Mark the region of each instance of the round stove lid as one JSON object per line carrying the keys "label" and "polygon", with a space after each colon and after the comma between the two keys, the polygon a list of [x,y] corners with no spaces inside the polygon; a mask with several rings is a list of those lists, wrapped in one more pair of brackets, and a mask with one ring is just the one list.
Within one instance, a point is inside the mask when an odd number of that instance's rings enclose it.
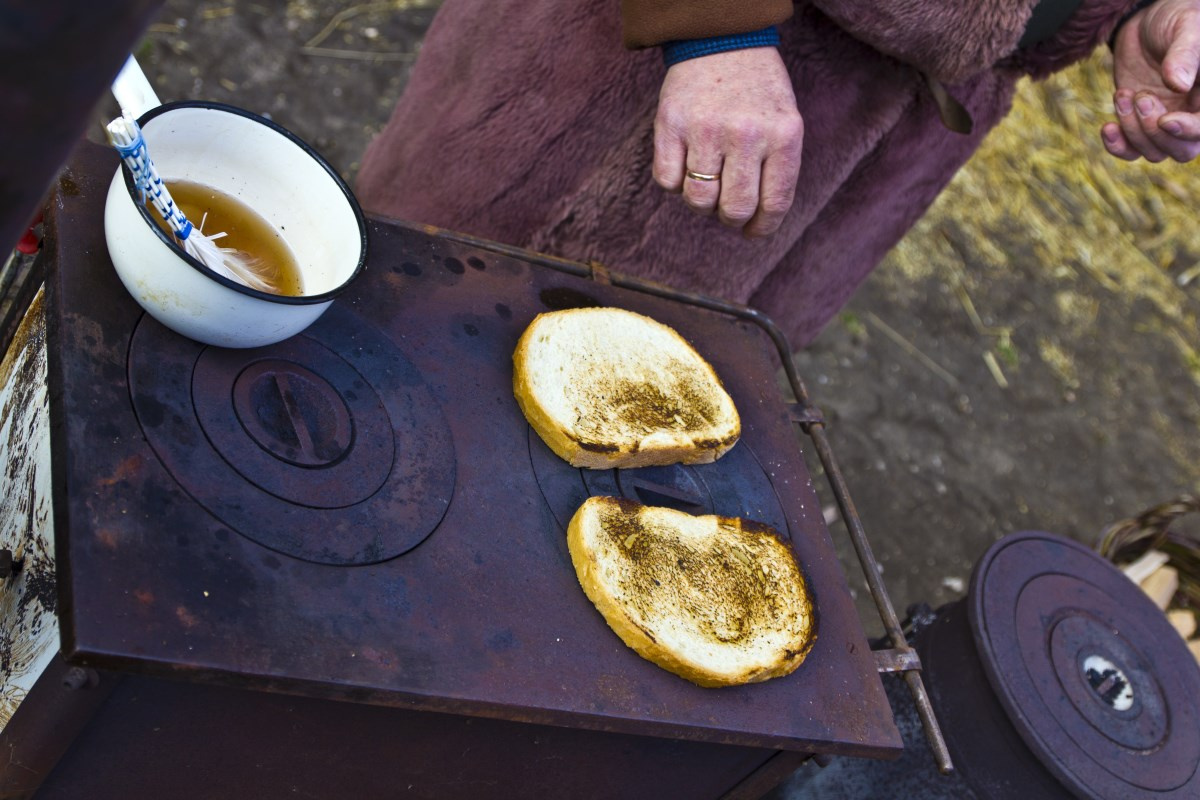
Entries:
{"label": "round stove lid", "polygon": [[361,566],[388,560],[414,549],[440,525],[456,487],[456,463],[451,429],[437,399],[419,371],[390,338],[337,303],[302,334],[264,348],[214,349],[178,335],[145,316],[134,331],[127,357],[128,378],[134,410],[147,441],[173,480],[226,527],[262,546],[305,561],[340,566]]}
{"label": "round stove lid", "polygon": [[1080,544],[1056,535],[1035,532],[1011,535],[990,548],[975,569],[968,599],[972,631],[989,681],[1022,738],[1037,757],[1075,796],[1086,798],[1190,798],[1200,796],[1200,669],[1163,613],[1118,569]]}

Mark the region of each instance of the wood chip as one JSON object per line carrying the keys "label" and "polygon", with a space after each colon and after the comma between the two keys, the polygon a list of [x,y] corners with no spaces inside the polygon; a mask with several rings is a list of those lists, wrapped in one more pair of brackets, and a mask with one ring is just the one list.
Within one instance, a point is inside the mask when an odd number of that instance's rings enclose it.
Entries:
{"label": "wood chip", "polygon": [[1168,563],[1169,556],[1161,551],[1149,550],[1141,558],[1123,567],[1123,572],[1134,582],[1140,584],[1156,570]]}
{"label": "wood chip", "polygon": [[1154,572],[1140,584],[1142,589],[1160,609],[1165,610],[1178,589],[1179,585],[1178,573],[1173,567],[1163,566]]}
{"label": "wood chip", "polygon": [[1197,628],[1196,617],[1190,610],[1182,609],[1175,609],[1167,612],[1167,616],[1169,621],[1185,640],[1190,639],[1196,632]]}

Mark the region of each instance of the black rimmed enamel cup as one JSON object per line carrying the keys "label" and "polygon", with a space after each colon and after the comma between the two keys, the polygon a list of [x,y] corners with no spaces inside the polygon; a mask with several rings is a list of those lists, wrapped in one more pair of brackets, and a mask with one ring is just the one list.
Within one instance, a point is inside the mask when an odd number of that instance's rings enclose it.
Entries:
{"label": "black rimmed enamel cup", "polygon": [[178,102],[154,107],[138,119],[151,157],[165,182],[187,181],[206,185],[244,202],[278,231],[297,259],[304,291],[300,296],[283,296],[257,291],[216,273],[188,254],[154,222],[154,208],[143,203],[128,168],[122,164],[111,183],[105,207],[105,231],[109,252],[119,277],[134,299],[155,319],[184,336],[215,346],[244,348],[272,344],[300,332],[317,319],[365,267],[366,235],[362,211],[347,185],[318,153],[290,132],[271,121],[235,107],[207,102]]}

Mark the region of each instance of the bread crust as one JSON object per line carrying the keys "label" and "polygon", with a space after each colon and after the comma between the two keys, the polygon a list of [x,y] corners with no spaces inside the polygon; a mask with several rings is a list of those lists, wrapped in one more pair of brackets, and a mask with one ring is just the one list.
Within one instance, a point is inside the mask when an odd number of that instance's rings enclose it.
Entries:
{"label": "bread crust", "polygon": [[[594,469],[631,468],[672,464],[701,464],[716,461],[737,443],[741,433],[740,417],[714,369],[676,331],[648,317],[618,308],[585,308],[541,313],[524,332],[514,352],[514,395],[526,419],[552,451],[574,466]],[[576,376],[565,376],[558,385],[541,375],[538,368],[546,348],[578,348],[581,361],[585,344],[554,328],[569,318],[583,327],[620,326],[624,332],[641,325],[649,336],[669,336],[670,359],[659,365],[663,349],[624,356],[614,353],[607,364],[580,369],[591,393],[574,406],[575,420],[568,421],[551,406],[573,390]],[[640,360],[639,369],[654,372],[655,379],[642,381],[643,387],[624,385],[626,393],[642,388],[655,399],[619,397],[617,375],[631,362]],[[614,414],[618,411],[626,416],[589,437],[580,431],[597,414]],[[702,424],[687,424],[678,416],[667,424],[654,424],[675,408],[687,415],[715,417]],[[685,383],[691,392],[678,390]]]}
{"label": "bread crust", "polygon": [[[693,517],[684,513],[609,497],[592,497],[576,513],[568,526],[568,545],[580,586],[614,632],[642,657],[675,674],[706,688],[759,682],[789,674],[801,664],[817,639],[812,597],[789,545],[769,526],[718,516]],[[758,554],[745,560],[738,552]]]}

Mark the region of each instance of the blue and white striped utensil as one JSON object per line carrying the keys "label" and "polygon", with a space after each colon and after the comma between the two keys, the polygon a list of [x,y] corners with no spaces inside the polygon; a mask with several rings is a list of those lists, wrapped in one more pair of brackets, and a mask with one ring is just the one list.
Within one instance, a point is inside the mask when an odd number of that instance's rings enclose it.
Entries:
{"label": "blue and white striped utensil", "polygon": [[224,231],[208,236],[189,221],[173,200],[148,153],[142,132],[132,115],[125,113],[105,126],[109,140],[122,157],[141,193],[143,202],[148,199],[169,226],[187,253],[221,276],[260,291],[272,290],[236,250],[219,247],[214,241],[225,236]]}

